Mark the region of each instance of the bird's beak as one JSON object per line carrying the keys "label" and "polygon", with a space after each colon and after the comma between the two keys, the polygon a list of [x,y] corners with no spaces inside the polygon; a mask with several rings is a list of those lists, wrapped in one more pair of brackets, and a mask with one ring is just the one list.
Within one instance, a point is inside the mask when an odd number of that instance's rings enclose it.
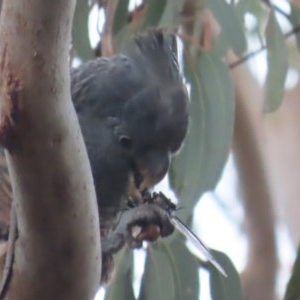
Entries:
{"label": "bird's beak", "polygon": [[127,188],[127,194],[129,201],[133,202],[134,203],[141,203],[142,201],[142,190],[138,187],[137,187],[135,178],[133,173],[131,173],[129,177],[129,180]]}

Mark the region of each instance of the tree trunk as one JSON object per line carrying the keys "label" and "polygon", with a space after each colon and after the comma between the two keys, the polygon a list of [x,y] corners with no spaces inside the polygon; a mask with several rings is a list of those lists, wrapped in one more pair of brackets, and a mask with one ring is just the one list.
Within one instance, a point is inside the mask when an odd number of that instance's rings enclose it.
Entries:
{"label": "tree trunk", "polygon": [[32,0],[5,0],[2,8],[0,28],[0,85],[1,103],[0,142],[5,149],[12,185],[18,223],[19,237],[16,244],[12,281],[6,299],[30,300],[37,299],[93,299],[100,281],[101,264],[99,224],[95,193],[87,155],[74,109],[71,103],[68,60],[68,52],[70,45],[70,36],[75,0],[54,0],[50,1]]}

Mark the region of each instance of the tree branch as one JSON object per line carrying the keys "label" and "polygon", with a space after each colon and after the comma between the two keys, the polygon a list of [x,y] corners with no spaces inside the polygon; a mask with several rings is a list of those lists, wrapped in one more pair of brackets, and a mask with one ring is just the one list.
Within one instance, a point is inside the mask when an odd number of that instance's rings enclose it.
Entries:
{"label": "tree branch", "polygon": [[102,55],[105,56],[110,56],[114,55],[116,51],[115,50],[113,38],[113,25],[115,14],[119,1],[120,0],[111,0],[106,2],[105,7],[105,14],[106,18],[101,36],[102,42]]}
{"label": "tree branch", "polygon": [[[247,54],[240,59],[237,60],[233,62],[228,65],[230,69],[233,69],[245,62],[254,57],[263,51],[266,50],[267,46],[266,45],[262,45],[261,47]],[[295,27],[290,31],[285,34],[284,33],[284,38],[286,39],[300,32],[300,23],[299,25]]]}
{"label": "tree branch", "polygon": [[233,147],[239,179],[242,202],[245,212],[245,222],[249,245],[247,265],[242,275],[242,281],[247,299],[264,300],[269,300],[274,299],[274,295],[277,266],[277,255],[275,241],[275,219],[273,210],[270,186],[270,181],[266,169],[266,161],[263,153],[261,129],[262,125],[261,114],[261,108],[254,104],[250,99],[258,99],[263,97],[245,65],[232,72],[236,101],[236,117],[234,135]]}
{"label": "tree branch", "polygon": [[33,0],[29,1],[5,0],[2,9],[0,28],[0,85],[1,101],[0,142],[6,149],[6,157],[11,178],[18,223],[19,237],[16,244],[13,274],[11,285],[7,295],[8,299],[28,300],[37,299],[93,299],[100,280],[101,258],[98,213],[92,177],[84,144],[74,109],[70,97],[68,57],[71,27],[75,1],[71,0],[62,1],[58,0],[49,1]]}

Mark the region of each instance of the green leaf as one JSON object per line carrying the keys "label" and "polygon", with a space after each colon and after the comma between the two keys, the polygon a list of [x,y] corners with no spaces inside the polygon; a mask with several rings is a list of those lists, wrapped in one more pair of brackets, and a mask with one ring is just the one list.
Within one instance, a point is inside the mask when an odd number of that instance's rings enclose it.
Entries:
{"label": "green leaf", "polygon": [[116,36],[116,37],[115,41],[117,46],[118,52],[122,53],[126,53],[130,44],[130,42],[135,34],[140,30],[140,26],[138,26],[131,24],[127,24],[120,30]]}
{"label": "green leaf", "polygon": [[262,28],[265,28],[266,11],[264,6],[263,5],[261,0],[239,0],[235,6],[235,9],[238,17],[241,23],[244,24],[245,22],[245,16],[248,12],[249,13],[254,17],[256,21],[252,29],[247,28],[248,34],[249,35],[257,35],[261,43],[262,44],[263,44],[264,38],[262,34]]}
{"label": "green leaf", "polygon": [[282,33],[279,25],[276,18],[273,9],[270,14],[270,15],[266,29],[266,36],[267,58],[268,69],[266,81],[266,85],[265,112],[271,112],[277,109],[280,105],[283,99],[285,82],[287,74],[288,66],[288,55],[284,37]]}
{"label": "green leaf", "polygon": [[228,156],[232,139],[234,120],[234,100],[233,89],[228,69],[216,55],[210,52],[203,51],[198,62],[196,63],[185,61],[185,75],[191,87],[190,120],[189,132],[182,150],[178,156],[174,158],[172,164],[170,172],[170,181],[171,185],[180,199],[180,205],[186,209],[179,211],[181,217],[186,220],[186,216],[182,217],[184,213],[190,216],[196,202],[203,193],[208,190],[214,189],[220,177]]}
{"label": "green leaf", "polygon": [[[291,3],[290,4],[291,8],[291,12],[289,16],[289,18],[290,22],[293,27],[294,28],[298,28],[300,25],[300,10],[295,4]],[[298,50],[300,51],[300,32],[298,31],[295,35],[297,43]]]}
{"label": "green leaf", "polygon": [[198,261],[194,255],[190,252],[185,243],[184,240],[177,235],[171,242],[170,247],[172,258],[174,262],[174,266],[173,271],[178,279],[178,284],[176,287],[176,300],[199,300],[199,292],[200,288],[199,283],[199,274]]}
{"label": "green leaf", "polygon": [[140,300],[150,299],[179,300],[199,300],[199,287],[198,264],[196,259],[190,252],[182,239],[177,236],[168,244],[163,241],[156,242],[154,245],[148,248],[144,275],[142,281]]}
{"label": "green leaf", "polygon": [[260,14],[262,9],[261,2],[260,0],[240,0],[235,6],[235,8],[237,15],[240,20],[241,23],[244,23],[244,17],[246,13],[250,13],[254,15],[255,16],[257,16],[258,12]]}
{"label": "green leaf", "polygon": [[232,140],[234,121],[234,95],[233,88],[228,68],[224,64],[220,59],[213,54],[208,52],[203,52],[198,63],[199,76],[203,92],[205,106],[206,124],[204,148],[203,171],[204,178],[202,178],[202,184],[205,190],[210,190],[214,189],[221,176],[223,169],[228,157]]}
{"label": "green leaf", "polygon": [[235,7],[237,14],[237,15],[242,23],[244,23],[244,18],[245,14],[251,10],[251,8],[256,1],[257,3],[257,0],[240,0],[235,6]]}
{"label": "green leaf", "polygon": [[113,281],[107,288],[105,296],[105,300],[124,300],[122,299],[131,300],[135,300],[132,284],[132,278],[133,256],[133,251],[129,249],[125,249],[117,254],[114,258],[116,271]]}
{"label": "green leaf", "polygon": [[72,42],[74,47],[77,52],[78,56],[84,61],[90,59],[94,57],[92,49],[90,44],[88,30],[88,20],[90,9],[87,0],[78,0],[76,4],[72,30]]}
{"label": "green leaf", "polygon": [[150,0],[152,1],[147,1],[146,5],[145,18],[144,16],[143,29],[144,29],[148,27],[154,27],[158,25],[160,21],[166,7],[167,1],[168,0]]}
{"label": "green leaf", "polygon": [[184,0],[173,0],[171,1],[167,1],[166,8],[165,6],[164,12],[161,18],[161,20],[159,24],[160,27],[171,28],[177,27],[180,25],[182,17],[181,14],[183,8],[184,2]]}
{"label": "green leaf", "polygon": [[284,300],[299,300],[300,298],[300,248],[299,246],[297,256],[294,264],[292,274],[290,279],[288,283],[285,295]]}
{"label": "green leaf", "polygon": [[127,17],[128,19],[128,10],[129,0],[123,0],[118,2],[118,5],[115,13],[113,25],[113,35],[115,36],[121,29],[125,27],[128,22]]}
{"label": "green leaf", "polygon": [[185,76],[191,86],[190,95],[191,102],[190,105],[190,122],[188,134],[185,140],[183,148],[178,156],[173,159],[172,162],[169,174],[171,187],[172,187],[180,200],[180,206],[184,207],[184,209],[179,211],[180,217],[185,221],[192,213],[196,202],[203,191],[201,185],[201,178],[203,175],[201,168],[203,157],[203,150],[205,130],[205,121],[206,121],[201,84],[196,69],[193,64],[186,60],[184,64],[185,70]]}
{"label": "green leaf", "polygon": [[244,53],[247,45],[242,24],[239,19],[235,11],[234,7],[230,5],[223,0],[207,0],[207,5],[214,15],[219,23],[222,29],[222,34],[227,38],[223,40],[227,41],[229,45],[238,56]]}
{"label": "green leaf", "polygon": [[240,279],[239,275],[230,259],[223,253],[215,250],[211,252],[217,260],[222,266],[227,274],[227,278],[225,277],[217,270],[212,266],[210,266],[210,289],[212,300],[242,300],[246,299],[243,296]]}
{"label": "green leaf", "polygon": [[156,245],[148,248],[144,274],[143,275],[139,300],[174,300],[176,295],[175,289],[176,285],[174,274],[172,269],[172,265],[164,247],[167,247],[167,245],[163,243],[156,243]]}

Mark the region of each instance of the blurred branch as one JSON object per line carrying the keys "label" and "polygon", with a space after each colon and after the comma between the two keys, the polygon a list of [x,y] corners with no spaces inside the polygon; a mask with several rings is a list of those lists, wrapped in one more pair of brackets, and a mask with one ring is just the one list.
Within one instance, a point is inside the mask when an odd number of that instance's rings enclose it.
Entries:
{"label": "blurred branch", "polygon": [[119,1],[120,0],[110,0],[108,1],[107,1],[104,9],[105,11],[105,21],[102,34],[101,37],[101,54],[104,56],[111,56],[115,54],[115,50],[113,36],[113,26],[115,14]]}
{"label": "blurred branch", "polygon": [[90,43],[88,31],[88,21],[90,10],[87,0],[77,0],[76,3],[75,12],[73,21],[72,32],[72,39],[73,49],[76,55],[83,61],[88,60],[93,58],[93,52]]}
{"label": "blurred branch", "polygon": [[[233,69],[245,62],[254,57],[263,51],[266,50],[266,45],[262,45],[259,49],[255,50],[254,51],[247,54],[240,59],[237,60],[233,62],[228,65],[230,69]],[[300,23],[299,26],[294,27],[293,29],[285,34],[284,33],[284,38],[286,38],[286,39],[300,32]]]}
{"label": "blurred branch", "polygon": [[[249,251],[247,265],[242,277],[242,281],[244,286],[247,299],[264,300],[269,300],[274,299],[276,274],[277,268],[277,257],[275,241],[275,225],[269,180],[266,170],[266,161],[263,153],[261,127],[262,129],[261,108],[257,105],[252,100],[262,98],[261,89],[254,80],[245,66],[232,71],[232,75],[235,88],[236,102],[236,118],[234,135],[233,148],[241,188],[242,200],[245,212],[245,227],[249,242]],[[233,61],[233,54],[228,58]]]}

